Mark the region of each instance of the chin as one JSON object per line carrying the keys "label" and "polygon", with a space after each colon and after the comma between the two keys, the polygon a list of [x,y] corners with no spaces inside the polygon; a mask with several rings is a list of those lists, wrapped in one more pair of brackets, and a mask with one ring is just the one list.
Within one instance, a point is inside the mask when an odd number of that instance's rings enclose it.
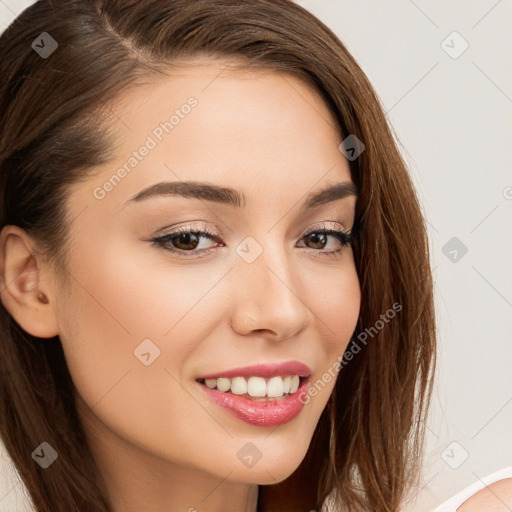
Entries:
{"label": "chin", "polygon": [[289,456],[280,456],[273,453],[266,459],[263,457],[252,467],[237,470],[236,475],[234,479],[242,483],[249,483],[261,485],[270,485],[279,483],[285,480],[292,475],[294,471],[298,468],[306,454],[298,454],[296,449],[291,448]]}

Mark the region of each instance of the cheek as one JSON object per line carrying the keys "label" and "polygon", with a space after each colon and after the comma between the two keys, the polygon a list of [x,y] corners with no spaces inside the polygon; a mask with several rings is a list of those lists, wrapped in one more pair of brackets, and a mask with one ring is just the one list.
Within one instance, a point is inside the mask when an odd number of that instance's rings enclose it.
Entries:
{"label": "cheek", "polygon": [[[190,356],[212,332],[212,326],[222,316],[218,306],[219,295],[206,293],[222,278],[225,270],[214,271],[207,265],[173,265],[164,257],[155,257],[155,249],[138,242],[143,249],[136,250],[121,243],[113,236],[112,241],[99,244],[101,252],[76,246],[70,258],[72,291],[60,305],[58,314],[61,327],[60,335],[69,369],[76,387],[87,404],[92,405],[98,403],[107,410],[106,404],[110,403],[109,416],[118,408],[121,414],[127,400],[138,404],[127,409],[131,418],[138,406],[139,417],[148,419],[150,411],[162,411],[154,390],[160,390],[160,401],[164,397],[179,401],[185,394],[177,381],[183,381]],[[87,258],[80,258],[81,251],[87,252]]]}
{"label": "cheek", "polygon": [[324,344],[324,349],[331,359],[334,354],[338,355],[343,353],[355,329],[360,312],[361,296],[360,284],[353,260],[352,251],[344,255],[339,268],[327,267],[310,274],[315,276],[315,280],[310,280],[317,285],[308,289],[307,304],[315,313],[316,325]]}
{"label": "cheek", "polygon": [[170,266],[151,268],[134,253],[122,258],[109,258],[91,253],[86,261],[77,261],[72,270],[72,288],[68,301],[59,308],[60,336],[69,370],[80,398],[108,428],[134,444],[151,451],[161,448],[167,450],[167,456],[180,460],[190,458],[190,439],[204,436],[204,424],[208,418],[197,402],[183,387],[186,364],[191,354],[211,332],[210,325],[212,315],[219,316],[219,311],[209,296],[203,297],[216,281],[215,276],[197,276],[197,281],[191,281],[192,271],[187,275]]}
{"label": "cheek", "polygon": [[[212,337],[213,330],[227,321],[223,312],[232,310],[230,302],[234,293],[222,280],[231,266],[208,263],[177,263],[158,249],[139,242],[139,251],[128,245],[124,246],[114,235],[110,246],[103,244],[101,253],[89,251],[87,259],[74,258],[73,273],[75,278],[73,298],[65,314],[67,325],[61,336],[66,343],[71,365],[76,361],[77,373],[83,369],[93,375],[91,397],[102,396],[107,388],[133,366],[137,368],[150,361],[151,368],[168,369],[178,378],[191,355],[205,339]],[[318,343],[318,367],[325,368],[334,363],[337,356],[342,355],[356,326],[360,305],[360,288],[351,250],[347,251],[339,261],[326,264],[311,260],[303,260],[297,270],[300,286],[295,292],[313,314],[312,326],[307,326]]]}
{"label": "cheek", "polygon": [[[340,368],[340,363],[356,327],[360,311],[361,297],[360,284],[353,260],[352,253],[345,254],[338,271],[327,267],[319,273],[317,269],[315,281],[319,285],[308,294],[308,306],[314,314],[315,320],[316,334],[322,345],[318,352],[320,358],[318,362],[318,370],[311,381],[306,400],[309,407],[315,408],[316,412],[315,417],[319,416],[327,403],[336,383]],[[317,426],[312,424],[313,429]]]}

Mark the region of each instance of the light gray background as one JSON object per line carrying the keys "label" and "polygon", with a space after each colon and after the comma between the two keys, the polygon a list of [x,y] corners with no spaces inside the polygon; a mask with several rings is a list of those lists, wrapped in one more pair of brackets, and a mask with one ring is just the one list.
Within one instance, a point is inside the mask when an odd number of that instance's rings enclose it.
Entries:
{"label": "light gray background", "polygon": [[[439,364],[433,405],[429,422],[423,482],[406,512],[427,512],[472,483],[489,474],[512,465],[512,389],[510,376],[512,367],[511,321],[512,305],[511,264],[512,260],[511,220],[512,198],[511,152],[512,130],[512,0],[423,1],[401,0],[374,2],[367,0],[298,0],[334,30],[355,57],[376,89],[411,170],[428,223],[436,290],[436,304],[439,326]],[[5,459],[4,474],[0,473],[0,511],[22,510],[21,485],[9,470],[9,461]],[[4,29],[32,1],[0,0],[0,32]],[[454,248],[442,249],[454,236],[467,247],[467,254],[449,252]],[[454,58],[464,46],[464,39],[469,46],[461,55]]]}

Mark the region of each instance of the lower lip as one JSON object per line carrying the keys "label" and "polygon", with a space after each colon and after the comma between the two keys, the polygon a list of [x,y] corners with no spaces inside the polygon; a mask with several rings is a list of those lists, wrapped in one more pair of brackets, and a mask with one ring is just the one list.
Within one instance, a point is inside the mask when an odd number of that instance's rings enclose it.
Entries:
{"label": "lower lip", "polygon": [[221,392],[217,390],[211,389],[204,384],[198,383],[205,394],[218,405],[226,409],[229,413],[251,425],[267,427],[278,426],[287,423],[297,416],[304,406],[309,378],[302,380],[299,387],[296,392],[278,400],[269,401],[253,400],[249,399],[230,393]]}

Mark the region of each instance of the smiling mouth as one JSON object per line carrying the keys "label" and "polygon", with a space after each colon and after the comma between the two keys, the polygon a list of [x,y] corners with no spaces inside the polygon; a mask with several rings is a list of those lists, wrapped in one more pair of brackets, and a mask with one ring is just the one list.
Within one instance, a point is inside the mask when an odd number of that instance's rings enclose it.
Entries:
{"label": "smiling mouth", "polygon": [[[261,427],[276,427],[292,421],[301,411],[306,403],[306,397],[309,384],[310,376],[286,375],[282,377],[273,376],[269,378],[257,377],[236,377],[230,378],[224,377],[212,378],[216,375],[212,375],[208,379],[204,377],[196,379],[197,384],[205,395],[228,413],[251,425]],[[221,389],[217,390],[217,384]]]}
{"label": "smiling mouth", "polygon": [[248,378],[243,377],[208,379],[201,378],[196,380],[201,384],[220,393],[230,395],[235,395],[249,400],[260,401],[276,401],[283,400],[295,393],[306,378],[295,375],[287,375],[282,377],[278,376],[269,378],[254,376]]}

